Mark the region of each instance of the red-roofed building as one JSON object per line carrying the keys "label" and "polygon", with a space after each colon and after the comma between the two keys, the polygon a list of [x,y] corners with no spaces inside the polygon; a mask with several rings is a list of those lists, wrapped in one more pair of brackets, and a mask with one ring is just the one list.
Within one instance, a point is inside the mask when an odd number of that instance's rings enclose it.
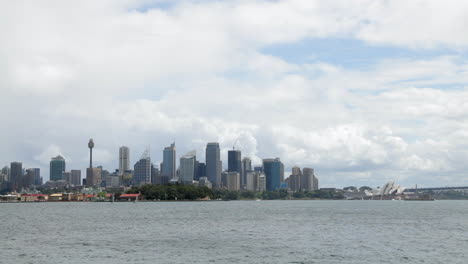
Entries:
{"label": "red-roofed building", "polygon": [[118,197],[118,200],[123,201],[132,201],[141,200],[141,194],[123,194]]}

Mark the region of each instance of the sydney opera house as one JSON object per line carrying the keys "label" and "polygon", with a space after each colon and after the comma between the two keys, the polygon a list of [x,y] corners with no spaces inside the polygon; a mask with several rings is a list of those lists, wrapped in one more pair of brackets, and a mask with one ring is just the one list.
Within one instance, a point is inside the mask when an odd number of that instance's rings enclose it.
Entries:
{"label": "sydney opera house", "polygon": [[406,190],[406,187],[400,186],[402,185],[397,184],[396,185],[394,181],[390,181],[381,187],[376,188],[369,191],[364,191],[367,198],[368,199],[402,199],[403,192]]}

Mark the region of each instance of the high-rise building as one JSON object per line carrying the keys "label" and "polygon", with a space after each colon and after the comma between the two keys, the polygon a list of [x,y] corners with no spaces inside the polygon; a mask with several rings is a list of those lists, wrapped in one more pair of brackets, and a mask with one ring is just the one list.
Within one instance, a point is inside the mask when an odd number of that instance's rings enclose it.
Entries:
{"label": "high-rise building", "polygon": [[303,169],[302,188],[306,190],[318,190],[318,180],[315,175],[314,173],[314,169],[312,168],[303,168]]}
{"label": "high-rise building", "polygon": [[134,168],[133,180],[133,184],[137,186],[151,183],[151,160],[149,154],[149,149],[148,151],[147,149],[138,162],[135,163]]}
{"label": "high-rise building", "polygon": [[33,169],[27,169],[25,174],[23,176],[22,184],[23,188],[29,188],[33,186],[34,184],[34,180],[35,176],[34,171]]}
{"label": "high-rise building", "polygon": [[40,168],[31,168],[30,170],[32,171],[34,179],[33,180],[33,185],[39,186],[43,184],[42,178],[40,172]]}
{"label": "high-rise building", "polygon": [[124,146],[123,146],[119,148],[119,174],[122,175],[123,175],[124,172],[130,170],[130,151],[128,147]]}
{"label": "high-rise building", "polygon": [[241,156],[241,151],[239,150],[234,150],[234,149],[228,151],[228,171],[231,172],[238,172],[240,176],[240,186],[244,186],[245,184],[243,177],[242,163]]}
{"label": "high-rise building", "polygon": [[266,190],[266,177],[264,173],[263,172],[261,173],[260,174],[258,178],[258,183],[257,187],[259,192],[267,191]]}
{"label": "high-rise building", "polygon": [[303,174],[301,184],[301,188],[304,190],[313,190],[313,183],[314,173],[314,169],[310,168],[303,168]]}
{"label": "high-rise building", "polygon": [[196,167],[195,169],[196,159],[196,151],[192,151],[180,158],[180,171],[179,180],[184,183],[192,183],[194,179],[195,175]]}
{"label": "high-rise building", "polygon": [[228,171],[231,172],[237,172],[240,174],[242,170],[241,165],[242,167],[241,156],[241,151],[239,150],[229,150],[228,153]]}
{"label": "high-rise building", "polygon": [[205,163],[197,162],[197,170],[196,168],[197,172],[195,178],[195,180],[198,180],[203,177],[206,177],[206,167]]}
{"label": "high-rise building", "polygon": [[209,181],[211,182],[216,186],[220,186],[221,184],[221,179],[222,163],[220,159],[220,152],[219,143],[208,143],[206,149],[206,177],[207,175]]}
{"label": "high-rise building", "polygon": [[242,160],[242,164],[241,181],[241,186],[246,186],[247,184],[247,172],[252,171],[252,163],[250,158],[248,157],[244,157]]}
{"label": "high-rise building", "polygon": [[257,190],[258,174],[257,172],[251,171],[247,171],[246,173],[245,171],[246,177],[246,182],[245,189],[246,189],[250,191],[255,191]]}
{"label": "high-rise building", "polygon": [[106,182],[110,173],[108,170],[103,169],[102,165],[97,167],[101,169],[101,187],[105,187],[107,186],[107,182]]}
{"label": "high-rise building", "polygon": [[226,186],[228,190],[235,191],[240,190],[240,173],[238,172],[227,172],[227,182]]}
{"label": "high-rise building", "polygon": [[63,173],[62,171],[62,181],[63,179],[66,183],[67,184],[71,184],[71,172],[64,171]]}
{"label": "high-rise building", "polygon": [[154,166],[154,164],[151,164],[151,184],[161,184],[161,179],[160,172],[158,167]]}
{"label": "high-rise building", "polygon": [[119,176],[120,170],[119,172],[115,171],[117,172],[110,173],[107,175],[106,176],[106,180],[105,182],[106,186],[104,187],[109,188],[115,188],[120,187],[121,183],[120,178],[121,180],[121,176]]}
{"label": "high-rise building", "polygon": [[102,175],[101,168],[87,168],[86,173],[86,186],[89,187],[97,187],[101,186],[102,182],[101,175]]}
{"label": "high-rise building", "polygon": [[50,162],[50,180],[53,181],[63,180],[62,173],[66,170],[66,166],[65,159],[60,155],[56,156],[58,157],[53,157]]}
{"label": "high-rise building", "polygon": [[81,170],[71,170],[71,183],[72,185],[77,186],[81,185]]}
{"label": "high-rise building", "polygon": [[255,166],[254,169],[254,171],[259,172],[263,172],[264,170],[263,171],[263,166]]}
{"label": "high-rise building", "polygon": [[11,162],[10,167],[10,182],[11,190],[14,191],[20,191],[22,187],[22,182],[23,174],[22,163],[20,162]]}
{"label": "high-rise building", "polygon": [[163,153],[163,158],[162,175],[170,180],[176,178],[176,152],[175,143],[173,143],[168,147],[164,148]]}
{"label": "high-rise building", "polygon": [[302,183],[303,179],[302,172],[300,168],[300,167],[295,166],[292,168],[292,172],[287,181],[287,185],[290,190],[295,192],[301,190],[302,188]]}
{"label": "high-rise building", "polygon": [[279,158],[275,158],[277,159],[264,159],[263,162],[263,169],[265,174],[266,180],[266,190],[269,191],[273,191],[279,189],[284,178],[284,167],[282,163]]}
{"label": "high-rise building", "polygon": [[1,173],[5,175],[6,175],[6,181],[9,181],[10,179],[10,168],[8,166],[4,166],[2,169]]}

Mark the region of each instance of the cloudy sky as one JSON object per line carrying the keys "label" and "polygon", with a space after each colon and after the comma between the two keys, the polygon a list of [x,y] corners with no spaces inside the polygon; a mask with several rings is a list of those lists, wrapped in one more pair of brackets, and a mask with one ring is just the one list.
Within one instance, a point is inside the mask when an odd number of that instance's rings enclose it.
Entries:
{"label": "cloudy sky", "polygon": [[407,186],[468,186],[468,1],[390,1],[368,0],[344,1],[298,0],[285,1],[249,0],[210,1],[131,1],[120,0],[86,1],[57,1],[2,1],[0,11],[0,166],[21,160],[25,167],[41,167],[44,178],[48,179],[50,157],[60,154],[67,158],[67,169],[86,168],[88,156],[87,141],[92,137],[96,141],[95,162],[112,171],[118,167],[118,146],[130,146],[132,166],[149,145],[154,163],[160,163],[163,148],[175,140],[178,157],[195,148],[199,160],[204,160],[204,148],[207,142],[217,141],[221,143],[223,164],[227,158],[227,151],[238,138],[237,148],[259,165],[262,158],[281,157],[288,172],[293,165],[314,167],[322,186],[370,185],[379,186],[392,179]]}

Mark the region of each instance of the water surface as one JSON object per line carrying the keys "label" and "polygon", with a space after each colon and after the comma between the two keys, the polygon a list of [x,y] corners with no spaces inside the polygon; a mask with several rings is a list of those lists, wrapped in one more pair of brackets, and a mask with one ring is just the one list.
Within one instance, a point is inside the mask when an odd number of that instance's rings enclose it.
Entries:
{"label": "water surface", "polygon": [[468,201],[436,201],[432,202],[380,201],[233,201],[229,202],[156,202],[124,203],[46,203],[0,204],[0,263],[208,263],[468,263]]}

